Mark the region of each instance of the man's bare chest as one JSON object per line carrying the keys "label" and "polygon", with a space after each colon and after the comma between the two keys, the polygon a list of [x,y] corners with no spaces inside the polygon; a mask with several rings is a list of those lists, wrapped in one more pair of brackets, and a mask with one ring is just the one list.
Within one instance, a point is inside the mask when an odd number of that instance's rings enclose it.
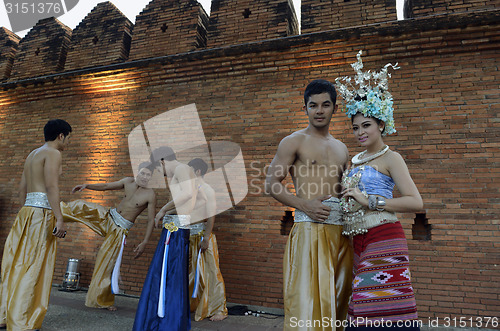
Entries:
{"label": "man's bare chest", "polygon": [[136,188],[126,188],[125,191],[125,196],[123,200],[129,207],[134,207],[138,208],[144,206],[148,201],[148,194],[139,188],[135,189]]}
{"label": "man's bare chest", "polygon": [[317,147],[301,148],[297,154],[297,159],[294,165],[295,167],[294,171],[299,175],[305,175],[304,171],[310,172],[314,171],[316,175],[321,175],[327,176],[331,175],[336,176],[344,163],[341,156],[339,154],[335,149],[329,146],[315,146]]}

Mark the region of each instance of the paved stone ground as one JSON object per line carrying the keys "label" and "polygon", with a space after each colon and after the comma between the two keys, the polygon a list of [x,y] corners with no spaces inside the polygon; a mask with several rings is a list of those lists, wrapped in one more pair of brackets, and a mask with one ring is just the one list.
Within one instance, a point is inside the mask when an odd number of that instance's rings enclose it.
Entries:
{"label": "paved stone ground", "polygon": [[[116,296],[115,301],[118,310],[115,312],[111,312],[104,309],[93,309],[85,306],[85,300],[86,292],[82,291],[70,292],[63,292],[54,287],[51,292],[51,296],[48,311],[42,327],[42,331],[117,331],[132,330],[138,299],[138,297]],[[192,331],[258,331],[279,330],[283,330],[283,317],[268,315],[269,318],[249,316],[235,316],[231,315],[223,321],[217,322],[206,320],[198,322],[192,321]]]}
{"label": "paved stone ground", "polygon": [[[70,292],[63,292],[54,287],[51,292],[49,308],[43,324],[42,331],[123,331],[132,329],[138,298],[129,296],[116,296],[116,305],[119,309],[115,312],[111,312],[104,309],[95,309],[89,308],[84,305],[86,292],[82,291]],[[230,315],[224,321],[216,322],[205,320],[198,322],[192,321],[192,331],[270,331],[283,330],[283,316],[265,315],[259,317],[251,316],[238,316]],[[430,327],[427,320],[423,320],[421,331],[486,331],[491,329],[458,328]],[[249,306],[249,309],[256,311],[266,309],[267,312],[271,312],[276,315],[282,315],[283,311],[279,309],[271,309]]]}

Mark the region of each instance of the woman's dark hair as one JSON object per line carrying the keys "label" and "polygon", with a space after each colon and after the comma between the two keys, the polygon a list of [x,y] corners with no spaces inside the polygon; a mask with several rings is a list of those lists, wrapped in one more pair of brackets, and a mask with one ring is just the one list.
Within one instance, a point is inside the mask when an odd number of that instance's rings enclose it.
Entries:
{"label": "woman's dark hair", "polygon": [[44,128],[44,133],[45,141],[54,141],[62,132],[64,136],[64,137],[68,136],[71,131],[72,133],[72,128],[69,123],[61,119],[56,119],[52,120],[49,120],[46,124]]}

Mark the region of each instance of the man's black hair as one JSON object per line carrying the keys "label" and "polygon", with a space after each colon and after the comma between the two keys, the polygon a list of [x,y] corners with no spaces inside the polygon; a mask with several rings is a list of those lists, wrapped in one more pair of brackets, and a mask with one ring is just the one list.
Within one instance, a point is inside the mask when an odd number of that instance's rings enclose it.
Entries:
{"label": "man's black hair", "polygon": [[140,163],[137,169],[140,173],[141,169],[145,168],[147,169],[152,173],[155,167],[154,168],[154,164],[148,161],[147,161]]}
{"label": "man's black hair", "polygon": [[161,146],[163,147],[156,148],[151,154],[151,162],[153,163],[161,161],[159,160],[171,161],[176,160],[176,156],[175,153],[171,147],[165,146]]}
{"label": "man's black hair", "polygon": [[46,124],[44,128],[44,133],[45,141],[54,141],[62,132],[64,136],[64,137],[68,136],[71,131],[72,133],[72,128],[69,123],[61,119],[56,119],[52,120],[49,120]]}
{"label": "man's black hair", "polygon": [[200,170],[201,176],[204,176],[206,173],[208,169],[208,167],[207,163],[200,158],[195,158],[188,163],[188,165],[194,169],[195,171]]}
{"label": "man's black hair", "polygon": [[309,83],[304,93],[304,103],[306,107],[310,97],[317,94],[328,93],[334,106],[336,103],[337,93],[334,84],[326,80],[322,79],[317,79]]}

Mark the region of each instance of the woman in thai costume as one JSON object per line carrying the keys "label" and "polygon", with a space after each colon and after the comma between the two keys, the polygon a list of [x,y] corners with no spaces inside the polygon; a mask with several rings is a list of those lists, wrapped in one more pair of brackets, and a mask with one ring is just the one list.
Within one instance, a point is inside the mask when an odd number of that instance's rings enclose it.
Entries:
{"label": "woman in thai costume", "polygon": [[[359,326],[403,327],[407,330],[418,325],[415,297],[410,278],[408,246],[403,229],[394,212],[414,212],[423,209],[423,202],[418,190],[411,177],[405,162],[399,153],[391,150],[384,142],[383,137],[395,132],[393,116],[392,98],[387,85],[388,67],[399,69],[389,63],[379,72],[362,72],[361,50],[357,55],[358,61],[352,65],[356,72],[355,82],[360,88],[355,88],[348,77],[337,79],[337,88],[345,100],[347,115],[352,121],[354,136],[365,150],[352,159],[352,166],[344,174],[342,181],[343,189],[341,203],[344,213],[344,227],[343,234],[352,237],[354,253],[352,296],[349,303],[348,318]],[[401,196],[393,199],[393,186],[397,186]],[[341,81],[349,83],[344,85]]]}

